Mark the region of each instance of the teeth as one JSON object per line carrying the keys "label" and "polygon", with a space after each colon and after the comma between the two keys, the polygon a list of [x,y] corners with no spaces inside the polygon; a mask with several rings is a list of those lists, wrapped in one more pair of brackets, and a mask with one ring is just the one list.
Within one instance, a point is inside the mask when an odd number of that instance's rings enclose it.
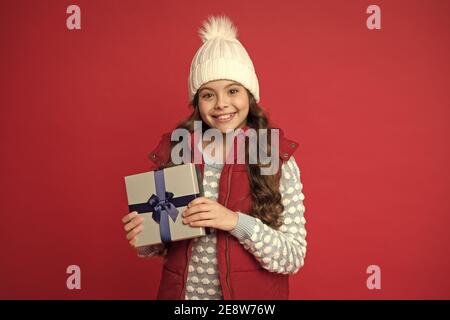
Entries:
{"label": "teeth", "polygon": [[217,117],[219,120],[226,120],[232,117],[234,115],[232,114],[227,114],[229,115],[224,115]]}

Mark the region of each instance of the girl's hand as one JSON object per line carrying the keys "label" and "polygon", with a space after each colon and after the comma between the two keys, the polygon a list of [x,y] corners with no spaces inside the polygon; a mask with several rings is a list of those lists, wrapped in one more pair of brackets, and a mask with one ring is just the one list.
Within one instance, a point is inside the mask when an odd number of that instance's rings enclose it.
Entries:
{"label": "girl's hand", "polygon": [[126,237],[129,241],[130,245],[134,247],[136,240],[136,236],[142,231],[143,227],[142,223],[143,223],[144,219],[143,217],[139,215],[136,211],[134,211],[122,217],[122,221],[125,225],[124,226],[125,231],[127,232]]}
{"label": "girl's hand", "polygon": [[182,213],[183,217],[183,222],[191,226],[206,227],[210,227],[226,231],[230,231],[234,229],[238,221],[238,215],[215,201],[205,197],[199,197],[190,202],[187,209]]}

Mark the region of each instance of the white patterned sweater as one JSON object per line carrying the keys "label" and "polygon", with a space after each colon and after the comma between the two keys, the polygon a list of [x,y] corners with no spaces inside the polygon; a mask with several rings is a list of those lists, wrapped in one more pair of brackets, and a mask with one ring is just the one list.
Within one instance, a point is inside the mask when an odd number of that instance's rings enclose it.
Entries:
{"label": "white patterned sweater", "polygon": [[[300,178],[300,171],[293,156],[282,165],[282,175],[279,189],[285,210],[281,213],[283,223],[278,230],[273,229],[257,218],[238,211],[238,222],[235,228],[230,233],[260,262],[262,267],[271,272],[286,274],[294,274],[303,266],[307,248],[305,222],[304,216],[305,208],[303,204],[304,196],[302,192],[302,184]],[[189,262],[185,300],[214,299],[222,299],[222,294],[219,279],[216,255],[216,231],[211,227],[211,233],[199,238],[195,238],[193,244],[191,258]],[[206,197],[217,201],[219,180],[223,164],[205,163],[203,184]],[[138,257],[149,257],[157,255],[165,256],[168,248],[162,244],[155,245],[138,248]]]}

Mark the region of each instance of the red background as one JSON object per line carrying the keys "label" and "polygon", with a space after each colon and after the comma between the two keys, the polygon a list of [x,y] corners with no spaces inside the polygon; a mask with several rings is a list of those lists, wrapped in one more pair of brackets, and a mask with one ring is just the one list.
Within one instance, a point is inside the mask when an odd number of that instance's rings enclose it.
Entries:
{"label": "red background", "polygon": [[[305,266],[291,278],[291,299],[450,299],[449,216],[449,78],[450,1],[444,1],[202,1],[7,1],[0,1],[1,76],[0,143],[0,213],[0,298],[44,299],[155,298],[163,259],[139,259],[125,238],[121,218],[128,211],[123,176],[148,170],[148,155],[163,133],[189,114],[187,84],[190,63],[201,42],[196,32],[209,14],[228,14],[238,27],[238,36],[253,60],[260,83],[261,103],[275,122],[284,128],[287,136],[301,144],[294,155],[302,173],[308,248]],[[366,9],[371,3],[381,6],[381,31],[366,28]],[[82,30],[66,29],[66,8],[72,4],[80,5]],[[66,269],[71,263],[81,267],[81,290],[68,290]],[[373,263],[381,268],[381,290],[368,290],[366,268]]]}

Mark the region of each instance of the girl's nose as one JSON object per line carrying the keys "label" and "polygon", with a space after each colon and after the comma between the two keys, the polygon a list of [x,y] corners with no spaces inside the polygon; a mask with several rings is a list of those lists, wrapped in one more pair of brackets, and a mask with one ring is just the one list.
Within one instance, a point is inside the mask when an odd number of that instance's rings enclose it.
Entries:
{"label": "girl's nose", "polygon": [[215,107],[218,109],[228,108],[227,107],[229,102],[227,97],[225,96],[227,95],[218,95],[217,102]]}

